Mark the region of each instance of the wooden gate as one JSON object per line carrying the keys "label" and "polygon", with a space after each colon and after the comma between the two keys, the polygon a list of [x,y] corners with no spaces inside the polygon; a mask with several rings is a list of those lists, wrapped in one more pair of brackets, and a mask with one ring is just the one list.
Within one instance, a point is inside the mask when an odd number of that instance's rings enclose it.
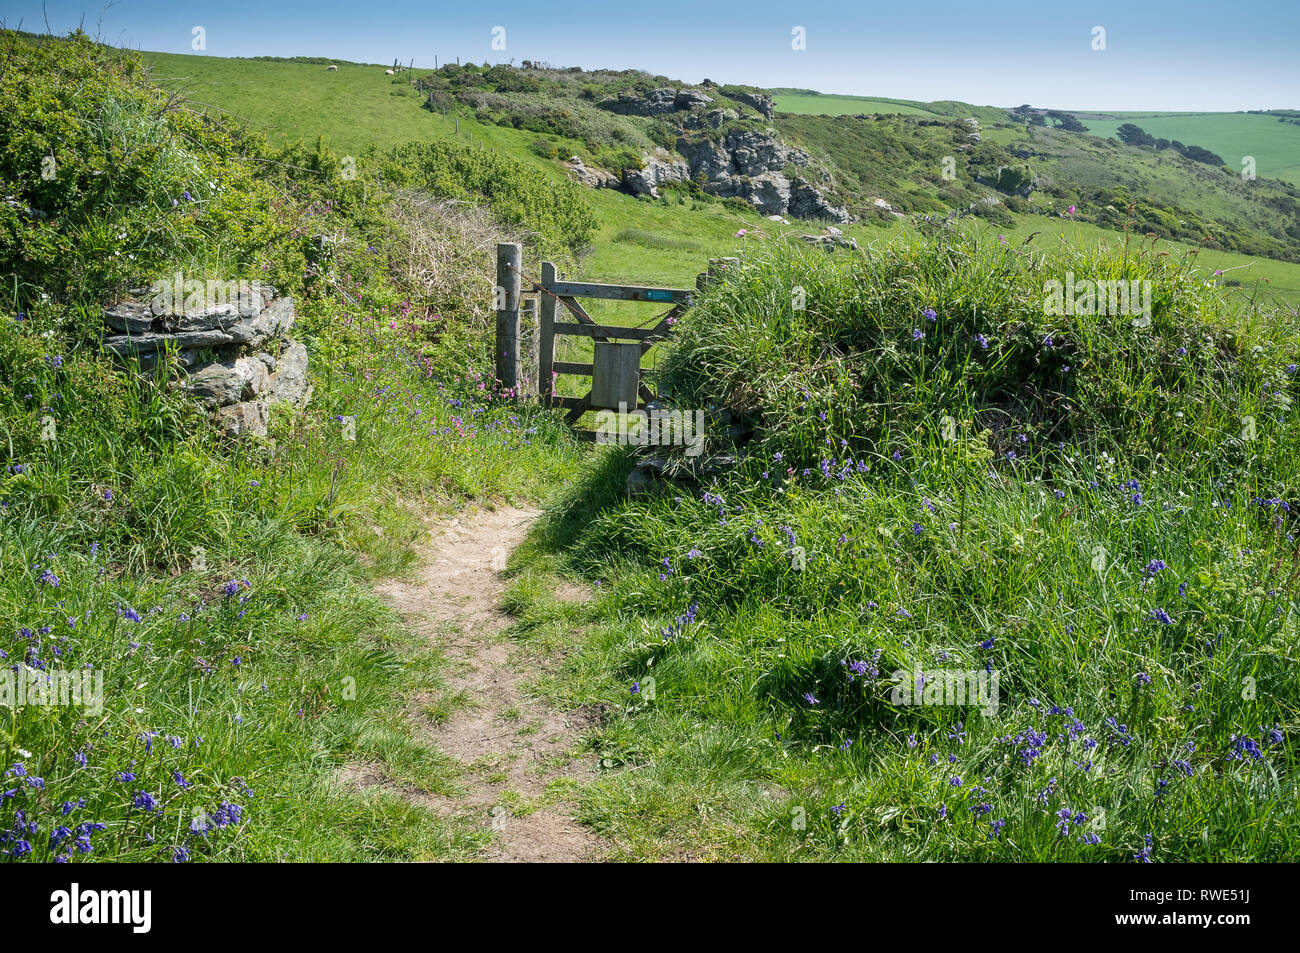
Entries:
{"label": "wooden gate", "polygon": [[[538,295],[540,317],[537,335],[537,394],[544,405],[566,409],[566,419],[574,424],[589,410],[635,410],[656,397],[643,380],[642,357],[657,343],[665,339],[671,327],[691,304],[693,290],[632,285],[620,285],[561,280],[554,262],[542,262],[540,282],[531,282],[531,290]],[[524,276],[521,270],[521,247],[517,244],[498,245],[497,377],[503,385],[518,392],[525,380],[519,350],[521,297]],[[670,306],[653,327],[628,327],[598,324],[579,303],[578,298],[631,301]],[[556,335],[584,336],[593,339],[593,362],[582,363],[554,360]],[[592,387],[583,397],[555,396],[554,380],[560,374],[591,377]],[[702,287],[716,268],[711,262],[710,275],[699,275],[696,287]]]}

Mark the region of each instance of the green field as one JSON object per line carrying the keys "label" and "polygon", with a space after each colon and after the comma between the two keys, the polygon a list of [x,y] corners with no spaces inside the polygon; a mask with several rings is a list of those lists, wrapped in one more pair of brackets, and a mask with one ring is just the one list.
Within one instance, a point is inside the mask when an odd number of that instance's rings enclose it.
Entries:
{"label": "green field", "polygon": [[421,100],[407,80],[408,74],[386,77],[383,67],[342,64],[332,73],[324,65],[160,53],[142,53],[142,59],[151,69],[151,78],[159,84],[182,93],[194,103],[211,106],[248,121],[249,127],[265,134],[272,144],[301,140],[312,144],[322,134],[335,152],[359,151],[372,144],[397,144],[428,139],[433,116],[416,108]]}
{"label": "green field", "polygon": [[1098,114],[1076,113],[1091,134],[1113,138],[1119,126],[1125,123],[1136,124],[1154,137],[1180,141],[1186,145],[1201,146],[1223,157],[1230,167],[1241,170],[1244,156],[1254,156],[1257,175],[1300,184],[1300,125],[1280,122],[1275,116],[1241,113],[1114,113]]}
{"label": "green field", "polygon": [[952,118],[974,117],[984,122],[994,122],[1004,118],[1004,110],[997,107],[977,106],[958,101],[925,102],[902,99],[821,93],[809,90],[773,89],[777,111],[801,115],[882,115],[895,114]]}

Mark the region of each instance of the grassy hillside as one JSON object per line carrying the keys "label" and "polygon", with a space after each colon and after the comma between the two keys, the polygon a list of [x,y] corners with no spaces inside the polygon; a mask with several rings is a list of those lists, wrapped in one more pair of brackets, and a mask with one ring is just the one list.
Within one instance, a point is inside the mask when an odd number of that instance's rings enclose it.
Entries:
{"label": "grassy hillside", "polygon": [[965,119],[971,117],[990,123],[1005,119],[1005,110],[997,107],[977,106],[956,101],[923,102],[900,99],[820,93],[815,91],[783,88],[771,89],[778,111],[800,115],[823,115],[828,116],[870,114],[888,115],[895,114]]}
{"label": "grassy hillside", "polygon": [[[301,137],[312,143],[318,135],[340,152],[406,141],[453,141],[458,138],[455,112],[430,112],[410,87],[409,74],[386,78],[381,67],[342,66],[333,74],[320,65],[143,53],[155,79],[232,114],[276,138]],[[676,195],[656,204],[608,190],[592,190],[586,196],[600,223],[598,237],[581,264],[581,274],[598,279],[652,280],[689,288],[709,257],[733,254],[746,243],[801,229],[798,223],[782,227],[727,205]],[[938,158],[956,152],[967,129],[943,125],[884,134],[870,121],[810,117],[780,116],[778,127],[796,142],[818,151],[856,195],[857,205],[877,196],[909,211],[930,212],[945,208]],[[1063,174],[1051,176],[1070,188],[1075,174],[1091,185],[1128,186],[1134,199],[1145,197],[1142,188],[1154,182],[1168,201],[1204,202],[1207,190],[1187,188],[1181,168],[1122,147],[1112,151],[1065,134],[1006,124],[980,127],[986,142],[1019,148],[1034,144],[1050,175],[1056,144],[1078,143]],[[1275,291],[1300,302],[1300,265],[1210,248],[1198,255],[1208,277],[1220,269],[1224,280]],[[561,181],[565,174],[557,162],[536,154],[537,133],[477,119],[463,108],[459,117],[459,139],[509,156],[551,181]],[[1044,221],[1039,215],[1014,213],[993,229],[1021,237],[1040,231],[1039,243],[1056,244],[1061,234],[1077,235],[1088,241],[1122,241],[1119,233],[1075,218]],[[863,245],[904,227],[889,215],[874,215],[871,225],[852,225],[847,232]],[[643,321],[646,310],[606,303],[593,303],[604,321]],[[961,190],[949,194],[949,201],[967,201],[995,190],[974,187],[963,163]],[[543,135],[563,155],[587,153],[586,143],[559,135]],[[1235,214],[1235,208],[1211,189],[1205,214]],[[1069,191],[1043,204],[1059,214],[1072,203]],[[969,111],[961,104],[931,104],[956,110],[945,118],[960,121]],[[1192,245],[1172,240],[1169,249],[1180,255]],[[873,139],[856,144],[854,129]],[[1032,134],[1043,138],[1043,148],[1026,140]],[[996,170],[997,153],[982,162]],[[1147,161],[1163,173],[1141,171]],[[750,238],[734,237],[743,228]]]}
{"label": "grassy hillside", "polygon": [[[1257,175],[1300,185],[1300,125],[1278,119],[1291,117],[1261,113],[1085,112],[1066,110],[1083,122],[1091,135],[1114,138],[1120,124],[1135,123],[1153,136],[1199,146],[1223,156],[1233,168],[1240,170],[1242,158],[1248,155],[1255,157]],[[831,116],[865,114],[896,114],[935,117],[975,117],[990,125],[1005,119],[1006,111],[996,107],[979,107],[953,102],[928,103],[908,100],[821,93],[811,90],[773,89],[778,111],[794,114]]]}
{"label": "grassy hillside", "polygon": [[1124,123],[1136,124],[1154,137],[1180,141],[1190,145],[1197,145],[1223,156],[1230,166],[1240,172],[1243,157],[1249,155],[1255,158],[1257,176],[1281,179],[1300,186],[1300,125],[1280,122],[1278,117],[1265,114],[1230,113],[1075,113],[1093,135],[1115,138],[1117,128]]}
{"label": "grassy hillside", "polygon": [[329,147],[339,154],[359,153],[370,145],[392,145],[433,140],[431,116],[416,109],[421,99],[409,85],[409,74],[387,77],[384,67],[342,63],[331,73],[324,64],[144,52],[142,58],[152,81],[184,95],[197,106],[213,106],[263,135],[275,146],[297,141],[312,143],[323,134]]}

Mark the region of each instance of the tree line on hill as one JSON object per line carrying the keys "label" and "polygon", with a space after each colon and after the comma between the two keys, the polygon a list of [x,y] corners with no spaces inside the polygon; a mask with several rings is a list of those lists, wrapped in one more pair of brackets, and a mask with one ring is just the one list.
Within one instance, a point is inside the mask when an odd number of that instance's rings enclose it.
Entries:
{"label": "tree line on hill", "polygon": [[1227,164],[1222,157],[1211,151],[1198,146],[1187,146],[1176,140],[1154,137],[1133,123],[1125,123],[1118,127],[1116,134],[1121,141],[1127,144],[1142,147],[1153,147],[1158,151],[1171,148],[1187,158],[1196,161],[1215,166],[1223,166]]}
{"label": "tree line on hill", "polygon": [[1054,128],[1058,128],[1072,132],[1088,132],[1087,128],[1072,114],[1056,110],[1035,110],[1030,104],[1022,104],[1009,111],[1008,118],[1014,122],[1023,123],[1033,126],[1044,126],[1050,121]]}

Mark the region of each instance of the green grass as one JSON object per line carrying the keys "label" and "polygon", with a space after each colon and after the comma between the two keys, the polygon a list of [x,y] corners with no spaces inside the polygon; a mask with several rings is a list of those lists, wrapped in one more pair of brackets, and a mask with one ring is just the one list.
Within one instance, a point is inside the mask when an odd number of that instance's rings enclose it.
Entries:
{"label": "green grass", "polygon": [[410,72],[386,77],[383,67],[342,64],[332,73],[323,65],[148,52],[140,54],[152,80],[165,88],[183,93],[194,105],[214,107],[245,122],[276,145],[299,141],[313,143],[323,134],[329,147],[339,154],[357,154],[373,144],[397,145],[440,138],[430,130],[435,119],[431,113],[417,109],[422,100],[409,83]]}
{"label": "green grass", "polygon": [[[723,860],[1135,861],[1147,848],[1153,861],[1290,860],[1300,856],[1295,741],[1300,712],[1294,668],[1300,643],[1294,476],[1300,457],[1293,417],[1300,327],[1288,316],[1238,313],[1213,290],[1180,279],[1181,265],[1134,250],[1130,257],[1064,247],[1041,261],[955,235],[946,240],[909,241],[852,266],[796,251],[755,256],[711,290],[680,331],[665,379],[686,407],[714,401],[752,418],[764,434],[738,469],[710,484],[626,499],[620,488],[634,458],[619,448],[598,454],[531,540],[514,593],[518,638],[545,641],[579,624],[587,636],[548,690],[555,698],[605,707],[606,718],[589,743],[605,773],[582,793],[583,816],[627,859],[692,857]],[[1158,283],[1153,325],[1043,315],[1042,280],[1062,269],[1097,275],[1124,266]],[[972,705],[907,705],[891,693],[896,672],[982,671],[986,663],[999,674],[999,707],[985,715]],[[595,600],[556,612],[543,579],[559,572],[593,584]],[[790,287],[806,289],[806,311],[791,311]],[[1241,415],[1259,425],[1244,441]]]}

